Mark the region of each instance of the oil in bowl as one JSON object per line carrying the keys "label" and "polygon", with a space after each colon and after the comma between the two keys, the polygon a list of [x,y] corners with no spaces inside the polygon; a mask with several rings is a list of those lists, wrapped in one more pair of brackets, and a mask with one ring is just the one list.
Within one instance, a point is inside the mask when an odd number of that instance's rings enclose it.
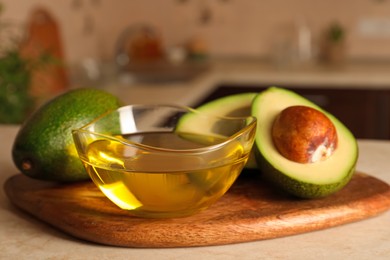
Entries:
{"label": "oil in bowl", "polygon": [[[81,159],[88,173],[93,181],[105,195],[109,199],[118,206],[136,216],[142,217],[159,218],[181,217],[191,215],[207,208],[224,195],[238,177],[246,162],[253,143],[256,120],[218,118],[218,123],[224,128],[223,133],[215,129],[211,130],[204,129],[201,131],[195,127],[190,127],[193,121],[207,120],[215,126],[216,120],[209,120],[209,116],[194,117],[183,124],[183,117],[193,113],[198,115],[196,111],[186,108],[153,106],[152,110],[157,110],[164,113],[159,113],[159,120],[151,120],[141,121],[141,115],[150,119],[150,106],[131,106],[114,113],[118,116],[107,115],[72,133]],[[131,131],[127,128],[115,123],[128,125],[122,118],[130,119],[134,126]],[[226,127],[232,123],[232,134],[226,136]],[[132,117],[121,117],[125,111],[132,113]],[[107,132],[108,125],[116,131]],[[107,118],[113,118],[109,123]],[[101,122],[103,127],[97,126]]]}

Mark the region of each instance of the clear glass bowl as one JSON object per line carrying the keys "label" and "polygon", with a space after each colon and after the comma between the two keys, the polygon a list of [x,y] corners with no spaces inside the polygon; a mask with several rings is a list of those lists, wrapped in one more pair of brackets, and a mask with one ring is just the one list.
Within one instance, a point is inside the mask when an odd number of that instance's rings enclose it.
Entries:
{"label": "clear glass bowl", "polygon": [[156,218],[163,218],[187,216],[208,208],[228,190],[240,174],[247,160],[253,145],[256,128],[256,119],[252,117],[231,118],[214,116],[186,107],[167,105],[129,105],[105,114],[79,129],[73,130],[73,137],[79,156],[92,180],[106,196],[110,200],[122,209],[127,210],[134,216]]}

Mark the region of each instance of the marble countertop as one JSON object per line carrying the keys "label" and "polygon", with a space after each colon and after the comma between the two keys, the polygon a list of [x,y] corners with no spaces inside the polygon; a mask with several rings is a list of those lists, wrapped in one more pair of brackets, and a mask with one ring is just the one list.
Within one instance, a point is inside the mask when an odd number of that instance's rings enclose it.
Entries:
{"label": "marble countertop", "polygon": [[[75,239],[43,223],[20,211],[11,204],[1,188],[0,197],[0,259],[163,259],[310,259],[387,259],[390,255],[390,211],[369,219],[324,230],[275,239],[220,246],[164,249],[138,249],[103,246]],[[195,104],[210,93],[218,84],[225,83],[233,84],[288,83],[302,86],[323,85],[330,87],[366,87],[385,88],[390,87],[390,66],[385,65],[353,64],[339,69],[317,66],[308,68],[276,69],[263,63],[227,61],[214,63],[209,72],[189,82],[181,82],[162,84],[152,84],[140,83],[129,85],[112,82],[104,87],[108,90],[119,95],[127,103],[174,103],[184,105]],[[360,154],[356,170],[372,175],[390,184],[390,141],[359,140]],[[11,147],[19,126],[0,125],[0,142],[3,146],[0,152],[0,183],[2,187],[6,179],[18,172],[11,160]]]}

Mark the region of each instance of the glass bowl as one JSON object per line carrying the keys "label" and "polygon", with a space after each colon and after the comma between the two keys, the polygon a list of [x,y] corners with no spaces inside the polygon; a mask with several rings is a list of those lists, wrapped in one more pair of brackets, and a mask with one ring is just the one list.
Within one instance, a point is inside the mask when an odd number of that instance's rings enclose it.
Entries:
{"label": "glass bowl", "polygon": [[233,118],[215,116],[186,107],[170,105],[128,105],[103,115],[79,129],[73,130],[73,137],[78,154],[91,178],[108,199],[124,210],[128,210],[132,215],[140,217],[161,218],[179,217],[191,215],[207,208],[222,196],[230,188],[241,172],[247,160],[253,145],[256,128],[256,119],[252,117],[245,117]]}

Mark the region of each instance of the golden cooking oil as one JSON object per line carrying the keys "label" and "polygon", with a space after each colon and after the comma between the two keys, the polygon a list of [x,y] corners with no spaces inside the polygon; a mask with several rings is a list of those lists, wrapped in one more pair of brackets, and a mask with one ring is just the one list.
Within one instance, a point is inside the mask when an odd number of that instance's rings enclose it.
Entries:
{"label": "golden cooking oil", "polygon": [[[87,147],[87,160],[83,160],[86,168],[93,181],[108,198],[122,209],[130,210],[135,215],[146,217],[174,217],[192,214],[205,208],[222,196],[234,182],[246,162],[248,155],[244,150],[240,142],[235,140],[221,145],[221,139],[208,136],[189,134],[159,132],[157,133],[145,133],[122,136],[118,139],[127,139],[127,146],[115,139],[96,140]],[[198,152],[192,150],[215,144],[220,144],[213,151],[205,150]],[[155,150],[151,147],[160,147]]]}

